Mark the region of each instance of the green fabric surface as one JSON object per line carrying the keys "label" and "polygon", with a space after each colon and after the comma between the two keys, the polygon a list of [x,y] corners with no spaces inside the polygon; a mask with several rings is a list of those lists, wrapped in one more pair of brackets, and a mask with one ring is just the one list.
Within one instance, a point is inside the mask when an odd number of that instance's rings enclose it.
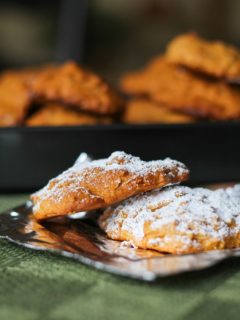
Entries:
{"label": "green fabric surface", "polygon": [[[188,273],[182,275],[160,279],[154,283],[144,283],[100,272],[74,261],[51,254],[29,250],[19,247],[4,240],[0,240],[0,319],[24,320],[33,319],[92,319],[115,320],[136,319],[141,320],[162,319],[166,320],[179,319],[189,320],[216,319],[240,319],[240,307],[239,300],[240,294],[240,259],[235,258],[224,262],[217,266],[200,272]],[[0,195],[0,211],[13,207],[23,202],[27,197],[23,195]]]}

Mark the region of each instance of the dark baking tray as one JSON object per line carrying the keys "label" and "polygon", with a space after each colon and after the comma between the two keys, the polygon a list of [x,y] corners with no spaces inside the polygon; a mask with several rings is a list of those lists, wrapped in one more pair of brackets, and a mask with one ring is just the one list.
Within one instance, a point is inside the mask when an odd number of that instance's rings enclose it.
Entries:
{"label": "dark baking tray", "polygon": [[96,159],[108,156],[112,151],[121,150],[137,155],[146,160],[170,157],[184,162],[191,169],[191,176],[190,183],[194,184],[210,182],[240,181],[240,122],[221,122],[211,123],[203,123],[172,125],[121,125],[123,124],[93,126],[59,127],[48,127],[30,128],[24,127],[0,129],[0,191],[30,191],[41,187],[51,178],[70,166],[81,152],[87,152]]}

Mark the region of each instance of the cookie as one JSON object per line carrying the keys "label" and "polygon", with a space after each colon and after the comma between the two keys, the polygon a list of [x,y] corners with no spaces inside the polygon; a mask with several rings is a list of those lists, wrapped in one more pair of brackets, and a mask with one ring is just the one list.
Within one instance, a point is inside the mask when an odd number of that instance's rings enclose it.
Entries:
{"label": "cookie", "polygon": [[81,163],[77,162],[74,166],[69,169],[50,181],[44,188],[31,196],[33,203],[33,211],[35,219],[45,219],[51,217],[70,214],[78,212],[102,208],[142,192],[162,187],[166,185],[182,182],[188,178],[189,172],[183,163],[169,159],[146,162],[137,157],[121,152],[114,152],[109,158],[90,162]]}
{"label": "cookie", "polygon": [[135,196],[114,207],[107,208],[104,213],[100,218],[99,223],[102,229],[107,233],[108,237],[115,240],[130,241],[137,247],[145,249],[150,249],[175,254],[186,254],[204,251],[231,248],[235,248],[240,246],[240,184],[232,188],[213,190],[201,188],[192,189],[187,187],[179,186],[168,187],[161,190],[157,190]]}
{"label": "cookie", "polygon": [[192,73],[185,69],[171,63],[164,57],[160,56],[152,61],[144,70],[128,74],[123,77],[121,85],[123,91],[128,94],[140,96],[144,95],[152,100],[165,105],[170,109],[202,118],[215,119],[219,120],[236,119],[240,118],[240,94],[239,90],[233,88],[219,81],[214,81],[200,77]]}
{"label": "cookie", "polygon": [[32,102],[32,95],[30,90],[28,84],[30,80],[33,75],[31,72],[21,72],[7,71],[0,75],[0,126],[13,126],[17,125],[22,124],[23,121]]}
{"label": "cookie", "polygon": [[218,78],[228,79],[234,81],[240,81],[240,51],[236,48],[219,41],[208,41],[200,37],[194,33],[190,33],[181,35],[173,39],[168,46],[166,55],[169,60],[173,62],[187,67],[196,71],[199,71]]}
{"label": "cookie", "polygon": [[38,76],[32,84],[32,90],[37,100],[44,103],[54,102],[77,107],[80,110],[102,114],[115,114],[121,112],[123,108],[123,102],[119,95],[103,80],[97,75],[82,68],[73,62],[69,62],[62,65],[43,68],[39,72]]}
{"label": "cookie", "polygon": [[98,116],[74,110],[65,106],[58,104],[50,103],[45,105],[38,111],[28,118],[25,123],[28,126],[64,126],[85,125],[104,124],[108,124],[112,123],[112,119],[110,117],[102,116]]}
{"label": "cookie", "polygon": [[163,104],[155,102],[145,98],[133,98],[127,103],[125,112],[123,118],[123,122],[131,124],[151,124],[164,123],[168,124],[175,123],[190,123],[195,121],[195,118],[189,115],[180,113],[170,109]]}

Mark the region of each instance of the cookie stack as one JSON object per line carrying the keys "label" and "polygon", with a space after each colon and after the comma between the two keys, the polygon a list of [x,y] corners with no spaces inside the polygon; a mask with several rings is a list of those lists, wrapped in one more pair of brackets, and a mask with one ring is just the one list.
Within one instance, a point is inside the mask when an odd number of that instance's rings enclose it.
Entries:
{"label": "cookie stack", "polygon": [[177,161],[169,159],[147,162],[123,152],[114,152],[109,158],[95,161],[78,162],[66,171],[50,181],[43,189],[32,195],[34,219],[40,220],[73,214],[79,212],[105,208],[99,219],[99,225],[111,239],[124,241],[128,241],[134,246],[145,249],[152,249],[162,252],[178,254],[199,252],[209,250],[240,247],[240,186],[213,191],[201,188],[193,189],[177,185],[188,178],[189,172],[185,165]]}
{"label": "cookie stack", "polygon": [[168,46],[164,55],[159,56],[154,59],[143,69],[139,71],[126,74],[122,79],[121,84],[121,88],[123,92],[131,97],[127,107],[124,121],[128,123],[185,122],[190,122],[202,119],[219,120],[231,120],[240,118],[240,91],[238,87],[230,84],[239,84],[240,80],[240,51],[233,47],[220,42],[213,42],[207,41],[199,37],[195,33],[177,36]]}
{"label": "cookie stack", "polygon": [[103,80],[97,75],[82,68],[74,62],[69,62],[65,64],[57,66],[45,66],[34,69],[4,72],[0,77],[0,126],[14,126],[19,125],[38,126],[90,124],[109,123],[113,122],[114,117],[123,111],[123,102],[120,96]]}

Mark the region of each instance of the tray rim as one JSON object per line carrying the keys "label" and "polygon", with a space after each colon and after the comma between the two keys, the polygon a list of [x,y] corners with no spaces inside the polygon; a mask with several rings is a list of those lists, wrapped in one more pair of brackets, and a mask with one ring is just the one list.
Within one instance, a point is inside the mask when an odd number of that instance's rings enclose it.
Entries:
{"label": "tray rim", "polygon": [[14,133],[43,132],[48,132],[50,131],[55,132],[64,131],[68,132],[75,131],[86,131],[86,129],[92,131],[110,131],[114,130],[119,131],[123,131],[127,129],[142,130],[144,129],[149,130],[187,129],[210,128],[240,128],[240,120],[235,120],[233,121],[202,121],[190,123],[184,123],[168,124],[164,123],[158,124],[127,124],[119,123],[109,124],[87,125],[60,126],[36,126],[30,127],[20,126],[4,127],[0,127],[0,133]]}

